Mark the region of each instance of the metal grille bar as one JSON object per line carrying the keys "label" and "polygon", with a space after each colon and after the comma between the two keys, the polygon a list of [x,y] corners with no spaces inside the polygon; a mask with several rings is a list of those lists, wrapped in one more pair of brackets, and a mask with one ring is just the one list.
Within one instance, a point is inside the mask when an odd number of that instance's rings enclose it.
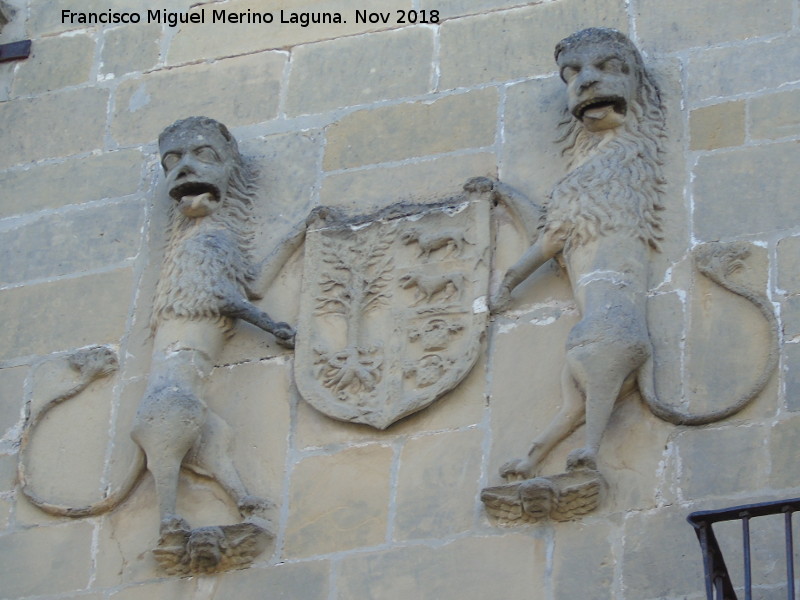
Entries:
{"label": "metal grille bar", "polygon": [[779,514],[784,514],[785,551],[787,579],[787,600],[798,600],[795,595],[792,520],[793,512],[800,510],[800,498],[746,505],[717,510],[694,512],[687,517],[688,522],[694,527],[702,552],[705,575],[705,587],[707,600],[738,600],[721,550],[713,529],[713,523],[737,520],[742,520],[742,537],[744,584],[744,600],[752,600],[752,568],[750,530],[751,519],[756,517]]}

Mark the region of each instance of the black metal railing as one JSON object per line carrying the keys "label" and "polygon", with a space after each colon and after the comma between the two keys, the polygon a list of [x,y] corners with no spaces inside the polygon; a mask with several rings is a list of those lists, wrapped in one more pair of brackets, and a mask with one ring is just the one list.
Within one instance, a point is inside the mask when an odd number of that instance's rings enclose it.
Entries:
{"label": "black metal railing", "polygon": [[738,506],[725,509],[695,512],[686,518],[694,528],[700,544],[704,563],[706,596],[708,600],[738,600],[723,554],[713,529],[713,523],[740,520],[742,528],[743,582],[744,600],[752,600],[752,562],[750,532],[750,519],[757,517],[782,514],[784,519],[784,542],[786,566],[786,591],[788,600],[797,600],[795,595],[792,517],[794,512],[800,510],[800,498]]}

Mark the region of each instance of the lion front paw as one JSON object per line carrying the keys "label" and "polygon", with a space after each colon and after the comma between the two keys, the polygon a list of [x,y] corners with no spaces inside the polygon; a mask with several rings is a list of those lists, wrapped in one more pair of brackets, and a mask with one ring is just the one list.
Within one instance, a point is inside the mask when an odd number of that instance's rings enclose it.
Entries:
{"label": "lion front paw", "polygon": [[272,333],[275,337],[277,342],[282,346],[289,348],[294,348],[294,344],[296,332],[294,328],[287,323],[283,322],[277,322],[272,329]]}
{"label": "lion front paw", "polygon": [[492,313],[501,312],[508,308],[510,302],[511,292],[508,286],[503,285],[489,297],[489,306]]}

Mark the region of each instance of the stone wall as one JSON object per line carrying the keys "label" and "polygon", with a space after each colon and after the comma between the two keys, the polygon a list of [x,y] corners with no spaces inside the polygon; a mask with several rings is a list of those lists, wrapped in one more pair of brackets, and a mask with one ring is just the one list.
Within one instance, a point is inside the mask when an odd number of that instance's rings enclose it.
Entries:
{"label": "stone wall", "polygon": [[[0,301],[3,317],[0,358],[0,597],[17,599],[278,598],[321,600],[488,598],[649,600],[703,597],[699,548],[685,516],[692,511],[799,495],[800,481],[795,445],[800,424],[800,231],[800,1],[790,0],[553,0],[521,4],[512,0],[406,0],[298,2],[160,2],[167,11],[287,11],[340,11],[346,24],[191,24],[178,27],[143,22],[152,1],[110,2],[116,10],[142,13],[142,23],[105,26],[62,23],[61,9],[46,1],[8,0],[17,14],[0,36],[0,43],[31,37],[34,51],[28,60],[0,64]],[[611,491],[600,509],[578,521],[500,528],[488,519],[479,498],[482,487],[499,484],[498,465],[522,452],[557,409],[566,334],[578,317],[566,277],[553,267],[516,293],[512,310],[493,318],[477,366],[458,388],[424,411],[383,430],[329,420],[300,399],[292,381],[292,354],[252,327],[240,324],[211,380],[208,402],[236,431],[234,458],[248,486],[275,501],[276,539],[249,570],[182,579],[162,576],[149,552],[158,537],[154,490],[149,474],[125,503],[104,516],[76,520],[46,516],[16,491],[17,448],[27,415],[75,381],[65,359],[74,348],[107,343],[119,350],[121,370],[49,414],[31,448],[31,467],[43,495],[76,505],[92,501],[121,478],[134,449],[127,432],[145,383],[152,344],[148,324],[164,234],[167,201],[160,192],[156,136],[167,124],[200,113],[226,123],[262,169],[261,254],[318,204],[365,213],[400,200],[420,202],[456,193],[470,176],[496,176],[540,202],[564,170],[555,140],[564,94],[551,54],[558,39],[587,26],[617,27],[637,42],[660,82],[669,112],[667,241],[654,263],[651,324],[663,369],[662,389],[680,388],[691,407],[711,405],[768,351],[758,314],[695,276],[688,250],[702,241],[743,240],[756,247],[740,276],[767,294],[781,320],[780,368],[752,406],[729,420],[697,428],[671,426],[653,417],[635,395],[618,404],[599,457]],[[198,523],[236,522],[235,508],[216,484],[187,474],[181,484],[181,508]],[[777,528],[754,532],[757,597],[780,598],[782,540]],[[276,317],[294,323],[303,270],[299,255],[288,264],[262,303]],[[498,264],[509,264],[525,249],[519,239],[498,239]],[[553,473],[582,438],[579,429],[543,467]],[[355,9],[390,13],[389,23],[355,23]],[[398,10],[427,11],[428,24],[397,24]],[[108,3],[80,0],[70,10],[106,12]]]}

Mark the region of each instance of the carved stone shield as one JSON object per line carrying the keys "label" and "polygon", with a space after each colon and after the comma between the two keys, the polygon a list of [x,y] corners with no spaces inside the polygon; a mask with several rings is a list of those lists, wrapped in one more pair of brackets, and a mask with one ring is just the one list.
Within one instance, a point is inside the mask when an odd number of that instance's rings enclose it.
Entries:
{"label": "carved stone shield", "polygon": [[488,316],[486,305],[490,267],[490,203],[487,196],[478,193],[461,195],[443,203],[427,205],[396,205],[368,217],[344,219],[325,209],[307,231],[304,264],[304,278],[296,343],[295,378],[300,393],[314,408],[335,419],[366,424],[382,429],[405,416],[424,408],[455,387],[468,373],[477,359]]}

